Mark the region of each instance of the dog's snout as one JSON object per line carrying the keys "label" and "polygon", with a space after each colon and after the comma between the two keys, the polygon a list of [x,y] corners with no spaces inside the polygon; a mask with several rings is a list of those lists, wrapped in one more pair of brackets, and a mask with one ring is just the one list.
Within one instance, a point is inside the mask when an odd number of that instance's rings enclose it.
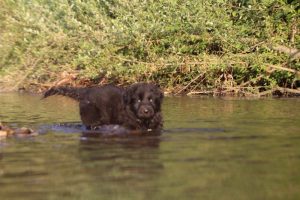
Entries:
{"label": "dog's snout", "polygon": [[142,105],[138,110],[137,116],[140,118],[144,119],[148,119],[152,117],[153,117],[154,113],[154,109],[150,106],[146,105]]}

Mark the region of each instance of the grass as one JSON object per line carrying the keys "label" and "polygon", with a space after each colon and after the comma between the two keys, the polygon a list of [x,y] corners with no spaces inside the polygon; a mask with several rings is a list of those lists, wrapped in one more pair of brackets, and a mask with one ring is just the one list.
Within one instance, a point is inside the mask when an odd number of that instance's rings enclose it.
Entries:
{"label": "grass", "polygon": [[78,0],[61,0],[57,1],[41,0],[2,0],[0,4],[0,80],[3,90],[14,90],[23,89],[41,92],[52,86],[64,84],[71,85],[87,85],[113,83],[124,85],[140,81],[147,81],[159,83],[168,93],[175,94],[264,95],[278,93],[285,93],[289,89],[289,93],[298,93],[300,64],[299,58],[279,51],[273,47],[280,45],[286,48],[300,49],[299,18],[299,1],[269,0],[222,0],[192,1],[170,0],[165,1],[115,0],[82,1]]}

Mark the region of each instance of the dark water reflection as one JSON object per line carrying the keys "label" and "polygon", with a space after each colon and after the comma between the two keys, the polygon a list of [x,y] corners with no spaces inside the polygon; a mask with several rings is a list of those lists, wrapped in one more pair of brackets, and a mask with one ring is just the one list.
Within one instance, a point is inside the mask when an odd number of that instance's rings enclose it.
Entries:
{"label": "dark water reflection", "polygon": [[120,138],[81,138],[80,127],[58,126],[59,123],[78,125],[79,117],[76,102],[62,97],[54,97],[41,101],[39,96],[11,94],[0,94],[0,120],[15,126],[28,126],[40,130],[42,134],[34,138],[12,138],[0,140],[0,200],[13,199],[148,199],[250,199],[300,199],[300,99],[265,99],[259,100],[200,98],[166,98],[163,106],[165,119],[165,132],[160,136]]}

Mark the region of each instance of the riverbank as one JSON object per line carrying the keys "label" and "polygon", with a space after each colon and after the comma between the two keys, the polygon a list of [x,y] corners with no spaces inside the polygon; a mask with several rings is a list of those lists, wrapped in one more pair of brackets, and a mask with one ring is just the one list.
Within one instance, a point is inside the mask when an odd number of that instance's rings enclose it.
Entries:
{"label": "riverbank", "polygon": [[[279,86],[279,84],[269,85],[257,85],[258,82],[262,82],[269,78],[269,81],[274,73],[288,73],[292,76],[299,77],[299,72],[288,68],[272,65],[269,66],[266,70],[249,80],[238,83],[240,80],[234,79],[234,71],[239,69],[228,68],[222,69],[215,68],[209,69],[206,62],[200,61],[198,62],[184,63],[176,69],[172,69],[177,75],[170,80],[164,79],[158,80],[145,78],[146,76],[150,77],[156,75],[153,73],[162,73],[161,76],[169,76],[169,74],[163,74],[163,71],[149,71],[146,67],[144,73],[129,77],[123,77],[122,74],[115,74],[115,77],[111,78],[104,77],[94,78],[83,77],[80,72],[72,70],[68,71],[63,71],[55,75],[55,79],[48,81],[44,81],[40,82],[35,79],[27,78],[28,73],[26,73],[15,81],[13,75],[7,75],[3,77],[7,80],[2,82],[0,88],[0,92],[15,91],[24,91],[32,93],[41,93],[50,88],[56,86],[63,86],[84,87],[107,84],[111,83],[123,86],[125,86],[135,82],[144,81],[159,83],[167,95],[189,95],[194,96],[201,95],[224,96],[253,96],[257,97],[272,96],[299,96],[300,94],[297,83],[296,79],[293,87],[289,87]],[[193,76],[188,81],[181,83],[174,83],[185,78],[187,76]],[[239,76],[249,77],[252,72],[245,72]],[[160,68],[164,71],[171,68]],[[191,64],[194,68],[189,66]]]}
{"label": "riverbank", "polygon": [[154,82],[161,85],[167,93],[174,95],[224,95],[247,96],[283,95],[299,95],[300,79],[300,54],[299,13],[300,3],[293,1],[286,2],[265,0],[259,3],[248,1],[202,1],[184,2],[171,0],[162,2],[118,1],[91,1],[87,2],[73,1],[50,2],[32,1],[21,1],[17,3],[6,0],[0,2],[0,43],[0,91],[9,91],[24,90],[32,92],[42,92],[50,87],[60,85],[83,86],[98,85],[112,83],[125,86],[132,83],[141,81]]}

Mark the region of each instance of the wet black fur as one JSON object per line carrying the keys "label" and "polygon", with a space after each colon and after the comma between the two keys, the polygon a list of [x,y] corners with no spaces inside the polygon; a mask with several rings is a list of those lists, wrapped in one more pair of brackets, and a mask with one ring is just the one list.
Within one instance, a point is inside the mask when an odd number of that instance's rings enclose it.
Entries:
{"label": "wet black fur", "polygon": [[116,124],[121,125],[131,130],[147,130],[160,131],[162,128],[162,121],[161,106],[163,98],[163,94],[159,87],[150,83],[137,83],[125,88],[121,88],[113,85],[109,85],[98,87],[79,88],[69,87],[53,87],[44,94],[44,98],[53,95],[61,95],[70,97],[79,101],[80,116],[83,123],[88,129],[92,129],[98,126],[110,124]]}

